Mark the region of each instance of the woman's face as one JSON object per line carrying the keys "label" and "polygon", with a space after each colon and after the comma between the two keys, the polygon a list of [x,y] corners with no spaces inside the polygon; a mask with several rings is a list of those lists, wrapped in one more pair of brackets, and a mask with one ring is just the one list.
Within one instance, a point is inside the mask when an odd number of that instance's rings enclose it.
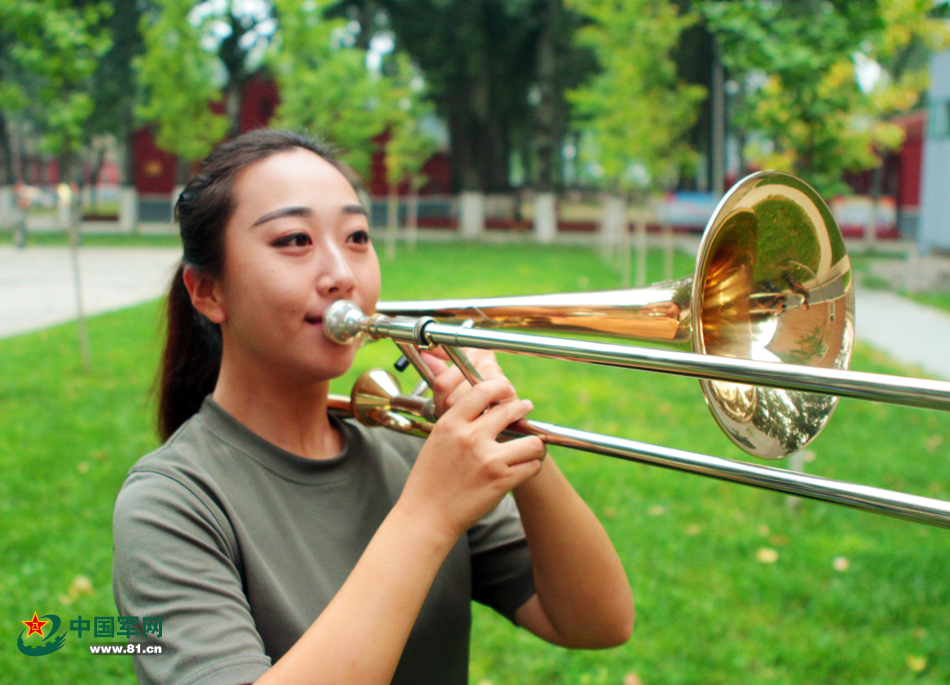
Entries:
{"label": "woman's face", "polygon": [[322,329],[323,314],[330,304],[343,298],[355,301],[365,312],[373,312],[380,292],[380,268],[369,234],[368,218],[353,187],[337,169],[315,153],[300,148],[272,155],[243,169],[234,185],[235,210],[225,230],[225,271],[215,286],[221,303],[225,360],[241,364],[250,372],[262,372],[296,382],[320,381],[339,376],[352,365],[355,345],[340,346],[327,340]]}

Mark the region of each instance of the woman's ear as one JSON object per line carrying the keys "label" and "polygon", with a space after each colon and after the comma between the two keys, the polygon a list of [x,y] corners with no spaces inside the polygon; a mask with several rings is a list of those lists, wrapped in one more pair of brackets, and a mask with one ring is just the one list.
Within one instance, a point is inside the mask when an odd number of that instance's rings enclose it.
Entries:
{"label": "woman's ear", "polygon": [[227,318],[222,297],[215,281],[191,266],[185,266],[183,273],[183,281],[195,309],[209,319],[212,323],[219,324],[223,323]]}

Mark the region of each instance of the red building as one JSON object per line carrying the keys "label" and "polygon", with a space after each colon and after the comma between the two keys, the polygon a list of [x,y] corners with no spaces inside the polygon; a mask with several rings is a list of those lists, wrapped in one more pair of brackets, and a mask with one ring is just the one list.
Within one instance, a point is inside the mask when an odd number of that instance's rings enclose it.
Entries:
{"label": "red building", "polygon": [[[904,129],[905,139],[900,148],[884,156],[881,171],[880,195],[892,202],[896,211],[896,225],[889,231],[878,231],[879,236],[888,237],[914,236],[916,232],[921,199],[921,183],[923,150],[927,121],[927,110],[919,110],[892,119],[893,123],[900,125]],[[868,196],[873,194],[874,172],[868,171],[848,177],[849,184],[855,193]]]}

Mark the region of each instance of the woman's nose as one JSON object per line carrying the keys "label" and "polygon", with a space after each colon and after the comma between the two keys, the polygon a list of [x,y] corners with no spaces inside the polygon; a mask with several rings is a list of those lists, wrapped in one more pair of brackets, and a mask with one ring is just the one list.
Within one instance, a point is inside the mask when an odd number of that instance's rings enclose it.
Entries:
{"label": "woman's nose", "polygon": [[323,263],[317,282],[317,288],[320,296],[337,296],[350,294],[356,286],[356,280],[353,271],[345,256],[337,246],[330,246],[326,253],[326,258]]}

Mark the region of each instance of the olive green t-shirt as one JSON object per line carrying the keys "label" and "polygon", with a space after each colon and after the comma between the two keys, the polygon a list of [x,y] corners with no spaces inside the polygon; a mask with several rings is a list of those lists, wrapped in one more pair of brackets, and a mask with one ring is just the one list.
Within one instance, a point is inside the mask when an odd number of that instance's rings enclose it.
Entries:
{"label": "olive green t-shirt", "polygon": [[[131,470],[118,495],[114,515],[114,594],[120,615],[136,617],[142,635],[130,637],[132,642],[162,646],[162,654],[133,654],[137,676],[145,683],[250,683],[260,676],[296,642],[338,591],[399,496],[423,441],[335,417],[345,439],[344,453],[331,460],[311,460],[288,453],[247,430],[208,397],[199,412],[159,449],[141,459]],[[517,510],[510,496],[456,543],[437,575],[402,654],[393,683],[467,683],[472,599],[489,605],[513,621],[515,611],[535,593],[530,558]],[[141,629],[145,617],[160,619],[160,638],[153,619],[150,630]]]}

